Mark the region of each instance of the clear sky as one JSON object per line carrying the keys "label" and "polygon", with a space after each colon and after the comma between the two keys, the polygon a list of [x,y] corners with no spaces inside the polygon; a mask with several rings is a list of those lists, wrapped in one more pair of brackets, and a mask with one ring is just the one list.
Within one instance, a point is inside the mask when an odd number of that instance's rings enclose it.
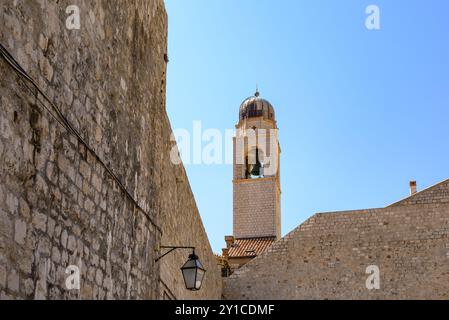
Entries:
{"label": "clear sky", "polygon": [[[166,0],[169,22],[169,57],[167,87],[167,109],[173,129],[183,128],[192,131],[194,121],[201,121],[202,128],[231,129],[237,124],[239,104],[247,97],[253,94],[257,83],[262,96],[273,104],[276,112],[281,148],[282,230],[283,236],[316,212],[383,207],[408,195],[409,180],[417,180],[419,190],[449,177],[449,1],[377,0],[303,0]],[[224,245],[224,236],[232,234],[232,165],[189,164],[186,168],[193,192],[214,251],[219,253]],[[380,30],[366,30],[366,6],[374,4],[380,8]]]}

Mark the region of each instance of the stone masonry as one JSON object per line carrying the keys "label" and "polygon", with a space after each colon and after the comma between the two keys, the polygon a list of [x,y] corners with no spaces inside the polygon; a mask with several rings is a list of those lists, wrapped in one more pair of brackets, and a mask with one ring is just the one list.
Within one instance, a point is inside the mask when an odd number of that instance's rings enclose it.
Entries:
{"label": "stone masonry", "polygon": [[[445,181],[386,208],[365,210],[316,214],[271,247],[268,251],[248,263],[239,269],[230,277],[224,279],[224,296],[228,299],[449,299],[449,180]],[[368,276],[367,267],[374,265],[379,268],[380,289],[367,290],[366,283]]]}
{"label": "stone masonry", "polygon": [[235,238],[266,237],[280,235],[280,193],[276,179],[276,177],[268,177],[264,178],[251,180],[235,180],[233,186],[233,198],[234,208],[233,225],[234,234]]}
{"label": "stone masonry", "polygon": [[[81,30],[69,30],[65,27],[66,9],[73,2],[44,0],[13,0],[2,2],[0,9],[0,40],[67,118],[91,148],[92,152],[72,134],[51,117],[45,109],[51,107],[28,83],[20,79],[4,61],[0,62],[0,299],[98,299],[221,298],[221,279],[183,167],[172,164],[169,157],[172,146],[170,142],[171,129],[165,110],[165,88],[167,53],[167,17],[162,0],[96,1],[76,1],[81,14]],[[155,264],[154,259],[161,253],[155,250],[160,245],[194,245],[208,272],[201,291],[193,294],[185,290],[179,268],[185,261],[189,252],[177,252]],[[81,275],[80,290],[68,290],[65,285],[66,269],[70,264],[79,267]],[[108,169],[112,170],[124,188],[109,174]]]}

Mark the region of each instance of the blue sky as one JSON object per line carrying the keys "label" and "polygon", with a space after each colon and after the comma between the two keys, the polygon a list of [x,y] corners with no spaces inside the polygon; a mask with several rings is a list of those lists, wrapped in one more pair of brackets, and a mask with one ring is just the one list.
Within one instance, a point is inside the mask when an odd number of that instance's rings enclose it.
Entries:
{"label": "blue sky", "polygon": [[[275,106],[281,147],[282,231],[284,235],[316,212],[383,207],[408,195],[408,182],[413,179],[418,181],[418,190],[427,187],[449,177],[448,169],[449,157],[448,121],[449,117],[449,0],[417,1],[312,0],[308,1],[228,0],[165,0],[169,19],[169,57],[167,85],[167,109],[173,129],[181,128],[192,131],[194,121],[201,121],[203,129],[214,128],[222,131],[233,128],[238,120],[238,109],[241,102],[254,93],[257,83],[262,96]],[[232,234],[232,165],[196,165],[190,164],[186,169],[203,221],[214,251],[221,252],[225,235]],[[365,7],[374,3],[380,8],[381,30],[365,29]]]}

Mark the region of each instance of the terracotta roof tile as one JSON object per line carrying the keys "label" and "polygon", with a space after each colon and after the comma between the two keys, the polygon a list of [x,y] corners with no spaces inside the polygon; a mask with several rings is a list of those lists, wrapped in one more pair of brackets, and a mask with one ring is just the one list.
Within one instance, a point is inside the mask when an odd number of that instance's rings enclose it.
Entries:
{"label": "terracotta roof tile", "polygon": [[254,257],[259,255],[267,250],[275,240],[275,237],[260,237],[258,238],[254,238],[236,239],[234,243],[229,250],[229,257]]}

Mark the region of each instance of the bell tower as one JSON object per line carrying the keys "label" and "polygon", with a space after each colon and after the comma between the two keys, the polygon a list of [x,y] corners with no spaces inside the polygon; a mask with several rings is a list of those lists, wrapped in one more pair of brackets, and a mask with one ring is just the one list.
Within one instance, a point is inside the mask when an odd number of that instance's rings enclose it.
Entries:
{"label": "bell tower", "polygon": [[242,102],[239,112],[239,120],[236,126],[236,134],[233,140],[233,235],[225,237],[226,244],[219,262],[222,266],[223,276],[228,276],[236,269],[265,251],[270,247],[272,243],[281,238],[280,177],[280,148],[278,140],[278,130],[273,106],[266,100],[261,97],[257,89],[255,94]]}
{"label": "bell tower", "polygon": [[240,106],[239,121],[236,126],[236,133],[233,143],[234,148],[233,206],[233,236],[225,236],[226,246],[219,260],[223,276],[227,277],[240,267],[264,252],[270,247],[272,243],[281,238],[281,196],[279,160],[281,151],[278,138],[278,130],[274,114],[274,107],[266,100],[261,98],[258,89],[253,96],[245,99]]}
{"label": "bell tower", "polygon": [[281,202],[280,169],[279,162],[281,150],[279,146],[278,131],[274,113],[274,109],[270,102],[261,98],[258,89],[253,96],[245,99],[240,106],[239,121],[236,126],[236,134],[233,141],[234,162],[233,187],[233,236],[225,236],[226,246],[218,262],[222,267],[222,276],[227,277],[236,269],[253,259],[268,249],[272,243],[281,238]]}
{"label": "bell tower", "polygon": [[261,238],[270,238],[279,239],[281,235],[280,192],[280,171],[279,162],[280,148],[278,140],[278,130],[273,106],[256,91],[255,95],[244,100],[240,107],[239,114],[239,121],[236,126],[236,135],[233,141],[234,162],[233,167],[233,235],[236,239]]}

